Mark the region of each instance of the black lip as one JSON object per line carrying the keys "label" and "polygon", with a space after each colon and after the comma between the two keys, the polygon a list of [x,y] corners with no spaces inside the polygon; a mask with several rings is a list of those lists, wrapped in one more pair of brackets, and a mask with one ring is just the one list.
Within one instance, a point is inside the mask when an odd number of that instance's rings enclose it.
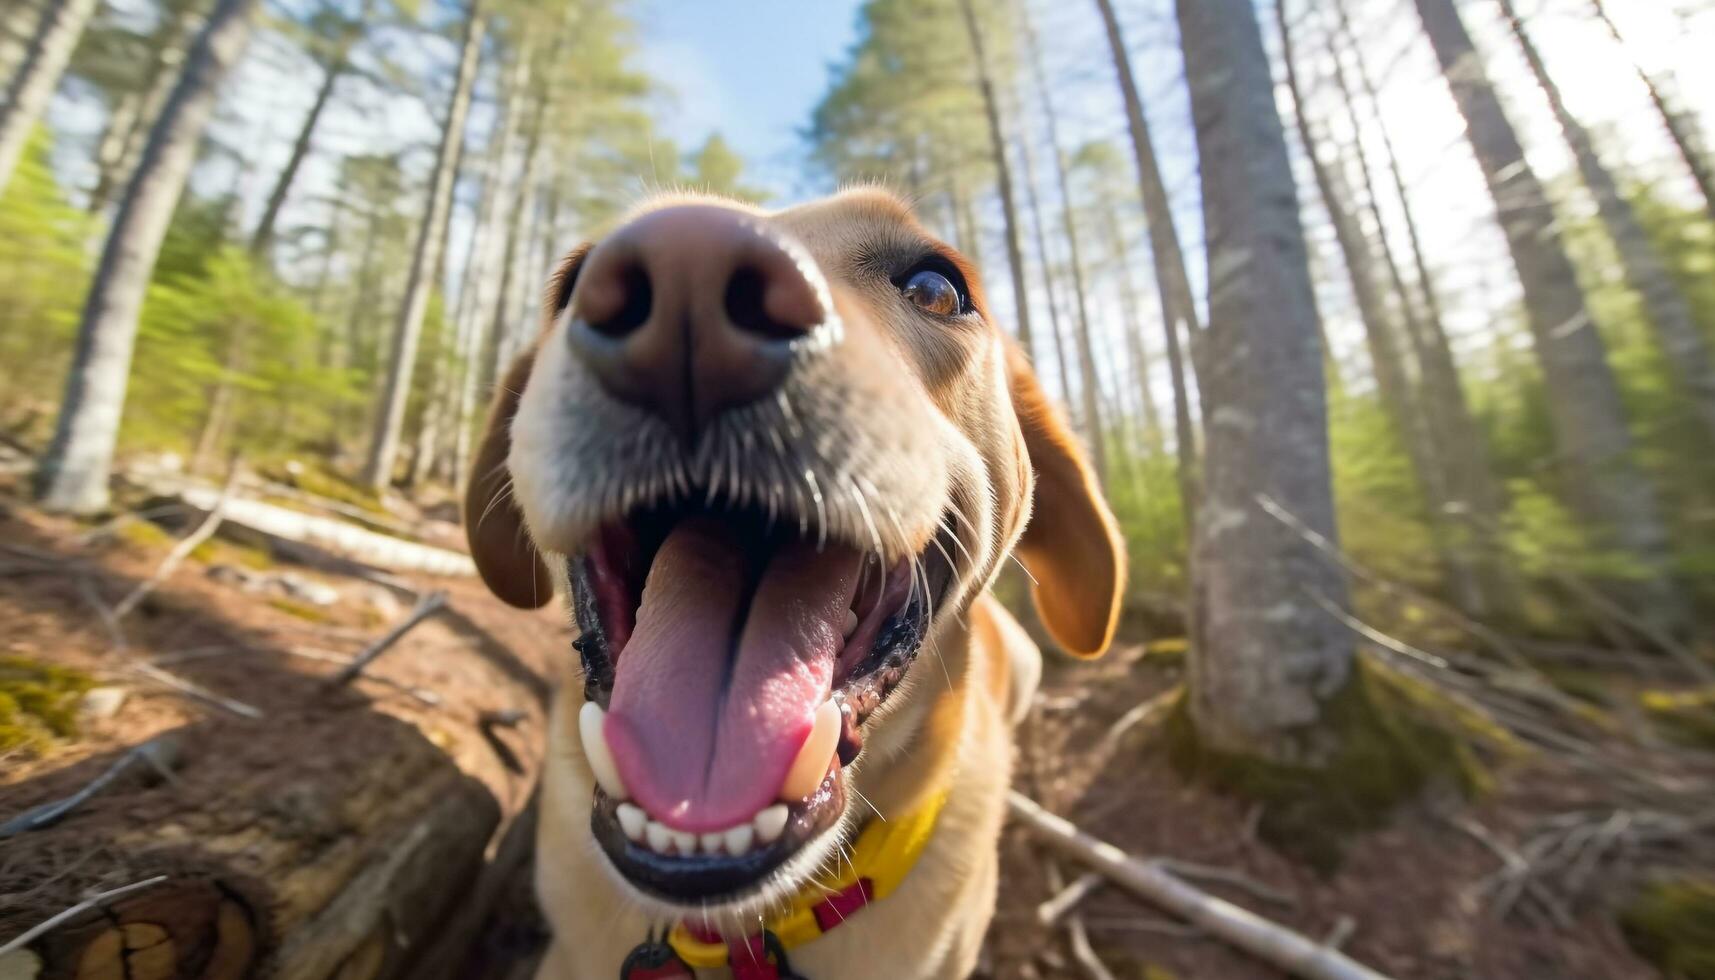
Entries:
{"label": "black lip", "polygon": [[[800,849],[837,825],[846,805],[845,768],[857,759],[863,747],[862,724],[903,680],[919,653],[930,626],[931,595],[939,605],[952,579],[952,569],[944,558],[953,545],[943,536],[922,555],[924,570],[902,607],[884,621],[871,650],[836,682],[833,698],[840,703],[845,719],[839,749],[839,761],[810,800],[790,805],[787,828],[776,842],[738,857],[716,855],[664,856],[626,838],[617,820],[617,802],[597,787],[591,814],[591,832],[615,868],[640,891],[663,900],[688,904],[739,900],[756,891]],[[606,708],[612,693],[614,666],[585,555],[568,559],[574,609],[581,635],[573,643],[580,656],[586,699]]]}

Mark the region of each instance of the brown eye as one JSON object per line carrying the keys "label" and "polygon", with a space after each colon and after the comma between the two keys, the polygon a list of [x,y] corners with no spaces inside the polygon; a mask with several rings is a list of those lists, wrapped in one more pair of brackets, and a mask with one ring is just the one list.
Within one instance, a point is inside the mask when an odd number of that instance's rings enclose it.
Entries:
{"label": "brown eye", "polygon": [[902,295],[913,305],[923,311],[937,316],[950,317],[962,312],[963,300],[958,288],[944,275],[931,269],[922,269],[910,275],[901,289]]}

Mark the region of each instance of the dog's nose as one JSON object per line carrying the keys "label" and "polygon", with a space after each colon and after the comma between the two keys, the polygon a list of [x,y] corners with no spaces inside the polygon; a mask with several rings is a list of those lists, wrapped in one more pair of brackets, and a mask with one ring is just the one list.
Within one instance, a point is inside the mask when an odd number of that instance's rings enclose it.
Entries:
{"label": "dog's nose", "polygon": [[803,250],[752,216],[733,209],[709,205],[682,205],[649,213],[612,234],[591,252],[580,271],[572,300],[568,342],[611,395],[656,413],[689,442],[720,412],[757,400],[775,390],[785,378],[802,340],[827,319],[826,286],[814,264]]}

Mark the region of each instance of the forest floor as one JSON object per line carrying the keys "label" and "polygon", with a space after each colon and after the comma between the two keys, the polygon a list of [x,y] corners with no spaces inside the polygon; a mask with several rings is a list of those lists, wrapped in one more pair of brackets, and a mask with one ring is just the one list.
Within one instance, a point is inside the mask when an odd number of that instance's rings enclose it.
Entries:
{"label": "forest floor", "polygon": [[[10,844],[0,862],[0,938],[67,906],[103,875],[101,840],[143,823],[198,825],[186,814],[233,782],[252,782],[281,764],[341,767],[374,750],[380,726],[407,724],[489,790],[502,806],[502,829],[525,809],[543,746],[547,691],[570,664],[569,631],[554,608],[532,615],[503,607],[474,579],[407,579],[410,586],[445,591],[451,609],[414,630],[344,697],[328,697],[320,684],[336,667],[314,657],[350,656],[410,609],[410,596],[354,575],[266,564],[248,548],[218,541],[186,562],[122,624],[123,651],[101,612],[152,572],[170,545],[170,536],[115,528],[92,537],[89,526],[40,515],[0,488],[0,658],[20,657],[72,668],[125,695],[108,717],[83,719],[75,735],[36,751],[0,753],[0,819],[76,789],[118,753],[168,729],[194,731],[181,777],[169,786],[124,779],[67,819],[80,833],[50,853]],[[1657,973],[1630,951],[1610,910],[1597,901],[1575,908],[1569,925],[1496,920],[1476,890],[1501,864],[1495,854],[1450,822],[1453,814],[1476,821],[1502,839],[1516,839],[1536,817],[1602,803],[1604,786],[1538,758],[1514,764],[1492,795],[1470,805],[1453,795],[1422,800],[1353,842],[1333,874],[1319,873],[1257,840],[1254,808],[1187,783],[1168,764],[1158,712],[1112,738],[1115,721],[1181,682],[1179,658],[1130,642],[1094,664],[1051,664],[1038,707],[1023,732],[1017,787],[1082,828],[1136,855],[1168,857],[1237,873],[1260,890],[1204,880],[1199,886],[1313,937],[1342,933],[1347,953],[1398,978],[1650,977]],[[1099,954],[1117,978],[1263,978],[1281,974],[1104,886],[1076,909]],[[1038,923],[1036,907],[1051,894],[1044,855],[1015,827],[1005,836],[1000,906],[988,946],[989,970],[996,979],[1078,975],[1061,931]],[[501,976],[541,938],[520,875],[466,975]],[[142,661],[255,708],[261,718],[246,718],[135,674]],[[234,583],[248,563],[252,574],[323,586],[327,605]],[[491,712],[515,712],[515,726],[485,724]]]}

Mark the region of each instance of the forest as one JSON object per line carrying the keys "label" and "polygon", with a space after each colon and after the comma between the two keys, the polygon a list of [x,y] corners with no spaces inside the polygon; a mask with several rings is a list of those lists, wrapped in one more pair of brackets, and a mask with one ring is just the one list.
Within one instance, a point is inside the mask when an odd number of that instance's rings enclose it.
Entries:
{"label": "forest", "polygon": [[[1003,977],[1715,977],[1715,149],[1709,0],[873,0],[837,5],[851,43],[825,53],[823,77],[780,79],[808,109],[778,134],[784,157],[747,156],[736,119],[695,119],[651,48],[666,0],[8,0],[0,16],[0,623],[0,823],[107,779],[52,828],[0,831],[0,976],[304,976],[524,976],[542,941],[527,882],[548,695],[572,642],[561,613],[509,614],[474,583],[457,509],[494,387],[540,327],[542,295],[556,260],[655,192],[687,188],[777,208],[863,183],[892,188],[982,272],[991,304],[1079,435],[1124,535],[1130,572],[1115,651],[1088,665],[1053,655],[1019,741],[1014,790],[1149,869],[1260,915],[1325,959],[1256,948],[1193,908],[1163,906],[1018,815],[1003,840],[1001,900],[984,954],[986,976]],[[1046,645],[1018,565],[994,589]],[[748,32],[784,32],[785,9],[758,1],[730,5]]]}

